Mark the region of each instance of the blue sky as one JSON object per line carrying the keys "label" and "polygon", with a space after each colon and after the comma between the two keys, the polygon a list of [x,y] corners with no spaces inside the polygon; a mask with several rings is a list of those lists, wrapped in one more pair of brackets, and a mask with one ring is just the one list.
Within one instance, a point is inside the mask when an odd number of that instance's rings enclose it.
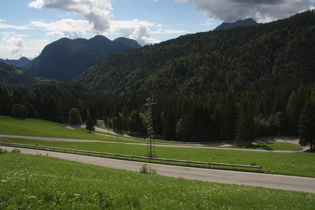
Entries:
{"label": "blue sky", "polygon": [[154,44],[186,34],[212,30],[224,21],[230,22],[251,17],[260,22],[267,22],[288,17],[299,12],[314,8],[314,0],[220,0],[99,0],[0,0],[0,59],[17,59],[23,56],[30,58],[36,57],[46,45],[63,37],[73,38],[90,38],[98,34],[113,39],[122,36],[137,40],[141,44]]}

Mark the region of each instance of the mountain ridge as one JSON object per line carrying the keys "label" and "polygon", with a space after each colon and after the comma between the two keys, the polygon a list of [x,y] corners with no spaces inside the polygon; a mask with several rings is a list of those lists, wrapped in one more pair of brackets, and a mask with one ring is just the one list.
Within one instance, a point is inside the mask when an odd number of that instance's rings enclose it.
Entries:
{"label": "mountain ridge", "polygon": [[27,65],[31,60],[29,60],[29,59],[25,57],[21,57],[21,58],[17,60],[13,59],[4,59],[6,60],[0,59],[0,62],[4,62],[4,63],[18,67],[23,68],[23,66]]}
{"label": "mountain ridge", "polygon": [[120,39],[120,41],[112,41],[103,36],[98,35],[88,40],[81,38],[72,40],[67,38],[62,38],[45,46],[40,55],[34,59],[25,66],[25,69],[37,76],[51,79],[62,82],[70,81],[81,73],[87,68],[96,64],[102,59],[106,57],[122,51],[135,49],[141,47],[136,41],[125,38]]}
{"label": "mountain ridge", "polygon": [[238,27],[243,27],[247,26],[256,25],[258,24],[256,21],[251,18],[248,18],[244,20],[240,20],[233,22],[224,22],[215,28],[214,31],[221,30],[227,30]]}
{"label": "mountain ridge", "polygon": [[310,84],[314,82],[315,76],[315,36],[313,28],[315,21],[315,11],[311,10],[285,19],[265,24],[261,24],[224,30],[220,30],[187,35],[151,46],[147,46],[127,52],[123,52],[104,59],[99,63],[83,72],[75,81],[95,91],[100,91],[107,94],[123,95],[128,94],[202,94],[207,92],[253,90],[267,86]]}

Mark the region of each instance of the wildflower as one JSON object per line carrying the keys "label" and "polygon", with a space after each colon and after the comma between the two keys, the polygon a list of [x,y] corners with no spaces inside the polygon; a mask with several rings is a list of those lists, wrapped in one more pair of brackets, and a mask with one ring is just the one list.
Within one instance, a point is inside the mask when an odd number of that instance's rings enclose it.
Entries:
{"label": "wildflower", "polygon": [[6,180],[1,180],[2,183],[6,183],[8,181]]}
{"label": "wildflower", "polygon": [[35,196],[29,196],[29,199],[35,199],[37,197]]}
{"label": "wildflower", "polygon": [[20,190],[22,191],[20,192],[23,192],[27,190],[24,188]]}

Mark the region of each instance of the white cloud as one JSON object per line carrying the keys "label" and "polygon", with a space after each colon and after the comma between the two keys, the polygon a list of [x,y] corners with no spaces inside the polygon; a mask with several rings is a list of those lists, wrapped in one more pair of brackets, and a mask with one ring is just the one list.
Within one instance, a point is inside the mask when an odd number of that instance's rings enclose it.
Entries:
{"label": "white cloud", "polygon": [[32,59],[38,56],[45,46],[52,42],[48,39],[25,39],[25,46],[23,51],[22,52],[23,56],[28,57],[26,58]]}
{"label": "white cloud", "polygon": [[154,27],[154,23],[146,21],[140,21],[136,19],[129,21],[110,21],[110,25],[111,27],[109,31],[106,33],[111,34],[121,34],[125,37],[136,40],[141,45],[158,43],[159,41],[155,39],[150,37],[150,32],[151,34],[150,27]]}
{"label": "white cloud", "polygon": [[23,38],[9,35],[10,34],[5,34],[2,38],[2,44],[1,42],[2,47],[0,48],[3,48],[5,53],[11,56],[12,57],[18,58],[22,56],[22,55],[21,51],[23,50],[25,43]]}
{"label": "white cloud", "polygon": [[49,37],[59,37],[78,38],[83,36],[87,33],[86,32],[91,30],[91,28],[88,22],[89,21],[83,20],[63,19],[59,21],[47,23],[42,21],[33,21],[32,20],[31,25],[35,27],[42,28],[45,30],[51,31],[45,34]]}
{"label": "white cloud", "polygon": [[110,15],[110,11],[112,10],[110,0],[37,0],[30,2],[28,6],[32,8],[43,9],[57,9],[77,14],[84,16],[85,18],[93,28],[95,34],[101,34],[109,29],[109,23],[108,19]]}
{"label": "white cloud", "polygon": [[189,33],[185,30],[180,30],[164,29],[158,29],[157,31],[153,31],[149,34],[186,34]]}
{"label": "white cloud", "polygon": [[89,31],[93,29],[94,33],[101,35],[122,34],[122,36],[137,40],[141,45],[160,42],[150,37],[150,27],[154,27],[154,23],[146,21],[133,20],[129,21],[119,21],[109,20],[114,17],[110,13],[112,9],[110,0],[36,0],[31,2],[27,5],[32,8],[43,9],[49,9],[53,8],[81,15],[87,20],[81,20],[63,19],[56,22],[46,23],[42,21],[32,21],[31,25],[37,27],[43,28],[48,31],[50,31],[45,34],[50,37],[61,37],[76,38],[84,36]]}
{"label": "white cloud", "polygon": [[6,33],[2,32],[0,32],[0,36],[2,34],[2,38],[0,37],[0,58],[5,59],[18,59],[23,56],[24,56],[31,59],[37,57],[40,53],[43,48],[51,42],[51,40],[47,39],[24,39],[21,37],[26,37],[27,35],[20,34],[16,34],[13,32]]}
{"label": "white cloud", "polygon": [[257,21],[262,22],[266,22],[283,18],[290,16],[299,12],[307,10],[315,7],[315,3],[310,0],[245,0],[219,0],[221,1],[213,0],[176,0],[176,2],[193,4],[197,10],[205,11],[207,16],[212,19],[217,19],[230,22],[251,17]]}
{"label": "white cloud", "polygon": [[6,21],[2,20],[1,19],[0,24],[0,29],[12,29],[23,30],[30,29],[26,26],[18,26],[14,25],[6,24],[1,23],[1,22],[5,22]]}

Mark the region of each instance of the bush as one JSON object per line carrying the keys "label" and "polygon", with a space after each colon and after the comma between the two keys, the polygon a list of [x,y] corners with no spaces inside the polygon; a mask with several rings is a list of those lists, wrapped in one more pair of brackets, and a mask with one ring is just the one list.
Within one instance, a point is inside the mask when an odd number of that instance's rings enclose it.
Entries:
{"label": "bush", "polygon": [[7,150],[0,148],[0,154],[6,154],[7,152]]}
{"label": "bush", "polygon": [[14,104],[11,109],[11,115],[14,117],[23,119],[27,118],[27,117],[29,113],[27,107],[23,105],[19,104]]}
{"label": "bush", "polygon": [[14,149],[10,152],[15,153],[20,153],[20,150],[18,149]]}
{"label": "bush", "polygon": [[147,174],[156,174],[157,173],[155,169],[151,169],[153,168],[147,166],[147,164],[144,164],[140,170],[140,173]]}
{"label": "bush", "polygon": [[69,113],[69,124],[72,125],[78,125],[82,124],[82,120],[78,109],[74,108],[72,108]]}

